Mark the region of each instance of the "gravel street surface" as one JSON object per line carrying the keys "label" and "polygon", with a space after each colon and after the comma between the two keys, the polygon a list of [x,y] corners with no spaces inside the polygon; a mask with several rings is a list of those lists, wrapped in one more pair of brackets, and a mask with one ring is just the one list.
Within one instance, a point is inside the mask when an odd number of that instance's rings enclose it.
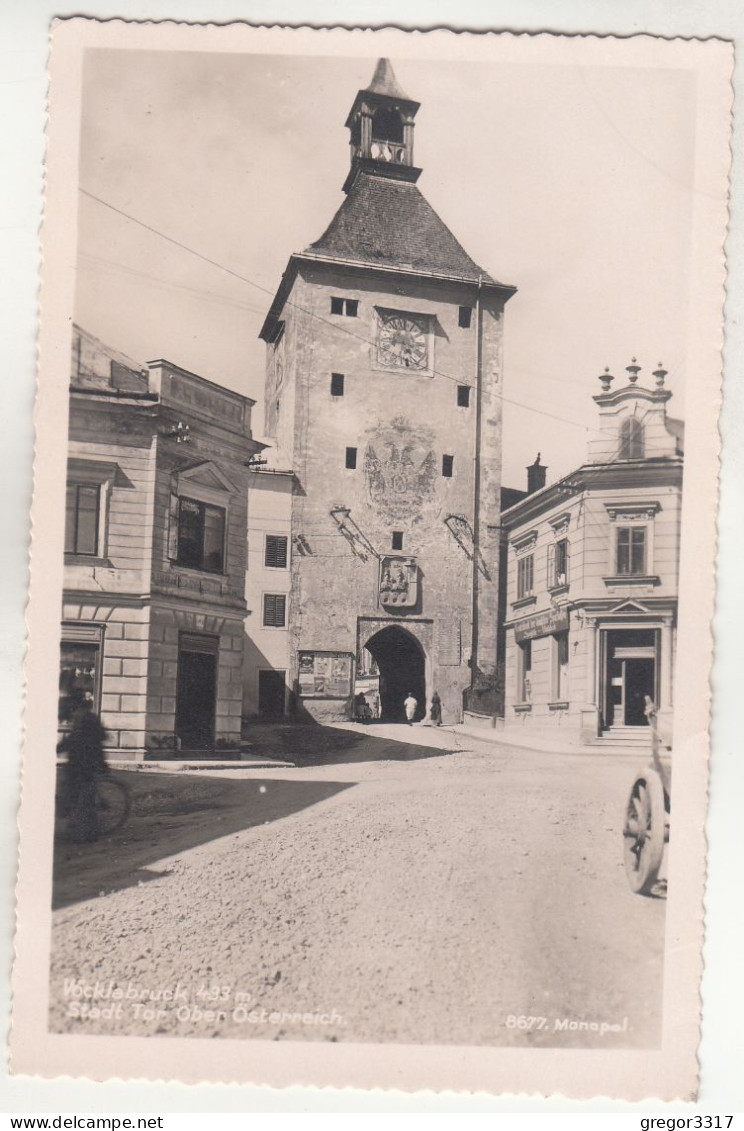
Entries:
{"label": "gravel street surface", "polygon": [[112,839],[92,845],[57,844],[49,1027],[57,1032],[247,1038],[509,1045],[652,1047],[659,1040],[665,899],[633,896],[622,867],[621,811],[638,759],[597,752],[564,754],[528,751],[424,727],[374,726],[345,730],[317,729],[312,743],[298,730],[297,767],[170,774],[149,771],[125,775],[134,792],[133,816]]}

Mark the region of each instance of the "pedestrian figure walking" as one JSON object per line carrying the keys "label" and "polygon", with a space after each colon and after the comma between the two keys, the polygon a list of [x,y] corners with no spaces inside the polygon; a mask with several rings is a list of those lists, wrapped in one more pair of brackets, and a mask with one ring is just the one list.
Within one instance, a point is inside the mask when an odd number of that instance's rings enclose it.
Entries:
{"label": "pedestrian figure walking", "polygon": [[416,698],[413,696],[412,692],[409,692],[407,697],[404,702],[404,707],[407,723],[410,727],[412,724],[418,705]]}
{"label": "pedestrian figure walking", "polygon": [[68,711],[71,718],[71,729],[57,746],[57,753],[66,752],[68,756],[64,771],[64,804],[70,823],[73,839],[81,842],[95,840],[98,834],[95,799],[97,775],[108,771],[103,751],[103,744],[107,734],[90,702],[81,691],[76,690],[69,697]]}
{"label": "pedestrian figure walking", "polygon": [[437,726],[442,726],[442,703],[437,691],[435,691],[432,696],[430,708],[430,719],[433,724]]}

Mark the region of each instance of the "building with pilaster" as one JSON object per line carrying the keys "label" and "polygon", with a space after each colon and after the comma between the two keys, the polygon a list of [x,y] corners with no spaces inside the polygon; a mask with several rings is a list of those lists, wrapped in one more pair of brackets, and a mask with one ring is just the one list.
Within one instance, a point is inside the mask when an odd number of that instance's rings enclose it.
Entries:
{"label": "building with pilaster", "polygon": [[93,704],[109,734],[109,755],[139,758],[168,756],[169,752],[236,750],[240,744],[246,605],[245,596],[248,463],[264,446],[251,438],[251,400],[160,359],[143,367],[75,327],[71,372],[60,681],[60,714],[64,718],[71,693],[80,691]]}
{"label": "building with pilaster", "polygon": [[670,740],[678,589],[683,463],[683,425],[666,414],[671,391],[665,387],[666,371],[658,367],[650,387],[638,383],[640,368],[634,361],[627,369],[628,380],[615,390],[608,370],[600,377],[601,391],[595,398],[600,420],[589,446],[587,462],[557,482],[537,489],[534,475],[528,496],[502,513],[504,537],[507,547],[505,725],[579,737],[584,741],[647,741],[649,703],[656,707],[662,738]]}

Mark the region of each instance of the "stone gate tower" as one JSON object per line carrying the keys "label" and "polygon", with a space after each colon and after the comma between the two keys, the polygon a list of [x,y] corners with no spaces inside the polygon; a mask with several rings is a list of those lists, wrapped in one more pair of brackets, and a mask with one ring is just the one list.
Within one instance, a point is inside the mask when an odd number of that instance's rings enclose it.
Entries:
{"label": "stone gate tower", "polygon": [[[291,256],[260,335],[267,342],[266,433],[297,478],[292,508],[291,595],[286,617],[292,668],[288,675],[299,709],[319,719],[348,715],[353,695],[362,693],[384,718],[401,718],[403,699],[412,691],[422,708],[438,690],[447,722],[461,719],[464,693],[487,700],[496,664],[501,445],[503,307],[516,288],[496,282],[471,259],[416,187],[421,171],[414,163],[414,125],[419,105],[401,90],[388,60],[381,59],[367,88],[357,93],[346,123],[350,133],[351,167],[344,186],[346,198],[323,235],[304,251]],[[276,615],[276,605],[264,599],[263,617]]]}

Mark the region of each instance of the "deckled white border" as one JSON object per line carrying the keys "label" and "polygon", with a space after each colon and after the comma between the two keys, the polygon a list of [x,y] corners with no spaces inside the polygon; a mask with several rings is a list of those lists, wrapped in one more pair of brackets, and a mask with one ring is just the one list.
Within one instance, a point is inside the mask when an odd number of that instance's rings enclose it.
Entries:
{"label": "deckled white border", "polygon": [[[508,1085],[510,1091],[517,1087],[532,1090],[536,1085],[528,1080],[529,1073],[522,1084],[522,1077],[515,1078],[512,1073],[519,1070],[521,1066],[517,1063],[527,1050],[475,1050],[468,1054],[468,1068],[475,1071],[467,1071],[460,1086],[471,1087],[479,1085],[474,1081],[479,1078],[480,1085],[498,1086],[498,1080],[489,1074],[489,1080],[483,1079],[482,1070],[487,1067],[482,1061],[482,1054],[488,1054],[487,1059],[495,1052],[509,1064],[509,1070]],[[678,686],[678,702],[681,697],[686,706],[685,717],[678,721],[678,728],[681,721],[682,729],[691,735],[697,735],[697,739],[691,738],[687,753],[698,769],[705,764],[694,749],[695,745],[700,743],[700,739],[704,734],[706,725],[704,704],[698,704],[702,709],[703,713],[696,718],[690,709],[693,705],[694,694],[695,672],[690,668],[681,673],[682,684]],[[48,337],[42,336],[42,351],[44,347],[44,341],[49,340],[48,352],[47,356],[52,357],[52,342],[56,348],[61,340],[64,344],[59,349],[59,367],[54,369],[57,375],[54,384],[54,394],[64,399],[63,413],[66,412],[67,354],[64,328],[60,325],[54,327],[51,322],[44,325],[44,333],[49,326]],[[710,414],[711,408],[715,401],[716,395],[715,387],[710,384],[711,371],[710,366],[710,358],[703,355],[697,359],[699,363],[699,373],[708,375],[707,381],[702,375],[699,383],[696,387],[699,391],[699,408],[701,412]],[[451,1076],[432,1080],[429,1074],[431,1068],[436,1066],[430,1062],[432,1058],[425,1056],[421,1056],[422,1052],[433,1052],[435,1061],[437,1050],[418,1050],[412,1053],[412,1058],[419,1062],[419,1074],[405,1086],[422,1086],[427,1083],[453,1083]],[[699,615],[698,624],[687,627],[690,641],[699,641],[706,636],[710,609],[706,610],[704,602],[698,601],[696,608]],[[175,1041],[158,1041],[159,1046],[175,1044],[176,1062],[182,1066],[186,1058],[184,1045],[188,1044],[192,1046],[207,1045],[214,1050],[216,1042],[188,1042],[175,1040]],[[700,512],[699,521],[695,523],[698,533],[705,522],[705,513],[709,518],[709,528],[712,521],[712,517],[715,507],[715,497],[714,492],[706,499],[701,499],[702,508]],[[54,589],[52,602],[54,609],[50,620],[51,608],[43,605],[43,597],[39,606],[40,615],[47,617],[45,622],[47,626],[51,623],[56,624],[56,619],[58,608],[59,587]],[[676,866],[683,870],[686,880],[686,886],[691,887],[690,878],[692,873],[691,860],[683,858],[683,849],[672,859],[672,869]],[[44,430],[45,426],[51,427],[55,421],[60,419],[58,411],[47,419],[44,415],[46,406],[42,404],[39,411],[39,433],[41,439],[53,435],[51,431],[45,434]],[[370,48],[368,44],[360,45],[359,53],[366,54],[378,52],[401,55],[406,54],[405,50],[398,46],[383,49],[376,44],[374,48]],[[551,1076],[548,1072],[538,1085],[542,1091],[561,1091],[560,1081],[555,1078],[551,1080]],[[555,1058],[559,1063],[559,1070],[562,1074],[570,1066],[570,1062],[577,1054],[559,1052]],[[338,1064],[338,1057],[333,1057],[330,1062],[332,1066],[331,1070],[334,1075],[333,1082],[356,1082],[355,1076],[346,1073],[339,1079],[335,1074],[335,1068]],[[654,1057],[644,1052],[642,1058],[650,1073],[646,1080],[654,1079],[655,1084],[658,1080],[658,1075],[653,1064],[649,1063]],[[152,1053],[151,1042],[127,1039],[123,1042],[129,1047],[133,1044],[143,1044],[148,1051],[146,1056],[152,1060]],[[46,481],[50,484],[54,481],[52,475],[52,460],[45,455],[44,468],[44,474],[48,473],[49,477]],[[48,1050],[49,1054],[56,1057],[57,1051],[53,1046],[58,1042],[67,1042],[71,1038],[61,1037],[53,1038]],[[693,500],[690,492],[686,489],[685,506],[688,516],[693,505]],[[308,1064],[313,1059],[304,1055],[309,1051],[303,1046],[294,1046],[295,1049],[302,1050],[300,1061]],[[398,1048],[383,1050],[386,1054],[393,1054],[391,1058],[395,1061],[400,1061],[400,1052]],[[459,37],[454,41],[459,45],[465,45],[469,43],[471,47],[478,41],[468,41],[467,37]],[[700,648],[698,644],[697,653],[693,645],[689,655],[696,655],[698,676],[700,661]],[[368,1075],[362,1074],[358,1081],[367,1084],[382,1081],[371,1079]],[[457,1054],[452,1050],[447,1050],[449,1063],[457,1063]],[[589,1085],[582,1094],[591,1094],[599,1088],[589,1081]],[[390,1085],[398,1084],[399,1078],[391,1077],[386,1074],[385,1082]],[[40,478],[42,482],[40,498],[43,506],[44,496],[44,476],[40,473]],[[695,374],[697,368],[694,363],[695,359],[691,351],[691,363],[690,370],[691,374]],[[691,461],[688,455],[686,477],[688,484],[691,476],[690,470]],[[220,1060],[225,1060],[224,1052],[225,1046],[228,1042],[219,1042],[219,1049],[222,1054]],[[30,671],[31,686],[30,690],[33,695],[33,685],[34,665],[32,660]],[[41,728],[34,719],[32,729],[32,735],[40,732]],[[690,402],[690,411],[689,418],[692,419],[695,409],[694,396]],[[370,1063],[369,1047],[365,1046],[363,1055],[368,1064]],[[609,1075],[601,1077],[608,1085],[614,1078],[611,1070]],[[38,783],[30,777],[29,782],[29,790],[33,791]],[[317,1082],[323,1082],[323,1077],[314,1072],[311,1078]],[[597,1064],[597,1059],[611,1054],[594,1054],[590,1056]],[[354,54],[346,42],[342,50],[347,54]],[[112,1065],[121,1066],[121,1057],[116,1055]],[[669,969],[671,964],[667,962],[667,975],[673,979],[674,971]],[[602,50],[611,49],[610,45],[607,41],[603,44],[599,44]],[[281,50],[288,54],[292,51],[282,42]],[[699,582],[693,575],[690,579],[699,591]],[[383,1055],[379,1061],[381,1066],[391,1057]],[[235,1042],[239,1047],[239,1051],[246,1051],[243,1042]],[[113,1045],[120,1045],[121,1041],[110,1039],[107,1043]],[[52,650],[54,642],[47,639],[47,649]],[[61,580],[61,569],[57,557],[56,568]],[[707,549],[709,553],[708,562],[711,557],[712,543],[709,542]],[[207,1078],[206,1074],[197,1070],[197,1077]],[[33,804],[33,792],[29,793],[30,799],[29,809]],[[565,61],[565,49],[561,51],[560,60]],[[58,532],[57,542],[61,545],[61,528]],[[200,1062],[202,1058],[201,1052],[197,1051],[195,1055]],[[73,143],[70,148],[75,154],[78,147]],[[688,956],[693,965],[698,960],[693,956]],[[583,1080],[587,1081],[586,1071],[581,1069]],[[65,260],[68,264],[74,262],[74,256]],[[251,1041],[251,1048],[253,1053],[257,1043]],[[606,1091],[613,1091],[617,1089],[610,1087],[600,1089]],[[684,648],[682,636],[680,642],[680,653]],[[650,1091],[658,1092],[655,1088],[651,1089],[646,1088],[646,1095]],[[104,1039],[100,1038],[95,1038],[98,1046]],[[703,235],[702,242],[704,246],[709,246]],[[651,44],[652,50],[656,50],[659,44]],[[535,1054],[530,1051],[528,1056],[534,1060]],[[183,1077],[182,1069],[174,1075]],[[42,783],[41,790],[45,789],[49,783]],[[334,1053],[338,1051],[347,1051],[336,1046]],[[586,1054],[579,1053],[580,1057],[586,1061]],[[234,41],[231,41],[229,49],[234,49]],[[36,616],[36,605],[32,611],[32,616]],[[53,588],[55,579],[50,578],[50,583]],[[421,39],[417,45],[417,51],[420,51]],[[152,50],[153,44],[149,41],[147,45]],[[565,1084],[565,1076],[561,1075],[560,1079]],[[45,576],[49,579],[49,573],[45,568]],[[678,1084],[672,1084],[672,1088],[680,1088]],[[62,519],[57,515],[57,526]],[[629,1063],[624,1053],[621,1058]],[[704,282],[702,289],[708,293]],[[215,31],[221,31],[221,29],[210,29],[210,32]],[[617,1058],[618,1054],[613,1052],[612,1057]],[[87,1054],[85,1063],[90,1064]],[[674,871],[671,878],[674,886]],[[709,45],[710,49],[714,46],[719,47],[721,45]],[[677,792],[677,786],[675,782],[675,797]],[[169,1075],[167,1068],[163,1075]],[[72,76],[68,74],[66,77],[67,81]],[[56,405],[57,411],[62,400]],[[236,1073],[236,1078],[240,1078],[240,1073]],[[190,32],[197,29],[184,29]],[[269,35],[275,35],[275,32],[268,32]],[[697,866],[699,871],[700,863],[698,859]],[[62,457],[65,452],[61,446]],[[686,686],[685,677],[689,678]],[[286,1054],[280,1059],[287,1059]],[[628,1056],[635,1056],[638,1054],[628,1054]],[[638,57],[634,56],[634,64]],[[617,63],[617,59],[613,59],[613,63]],[[672,922],[672,930],[676,929]],[[87,1038],[82,1040],[92,1040],[93,1038]],[[75,213],[70,211],[67,216]],[[448,37],[451,43],[453,37]],[[322,50],[327,51],[325,45]],[[276,1046],[272,1046],[276,1053]],[[510,1055],[504,1057],[505,1052]],[[297,1078],[296,1071],[293,1078]],[[428,42],[432,43],[433,37]],[[146,29],[150,32],[154,29]],[[72,247],[74,253],[74,241]],[[56,457],[60,453],[54,453]],[[256,1058],[252,1056],[254,1063]],[[57,227],[58,233],[61,228]]]}

